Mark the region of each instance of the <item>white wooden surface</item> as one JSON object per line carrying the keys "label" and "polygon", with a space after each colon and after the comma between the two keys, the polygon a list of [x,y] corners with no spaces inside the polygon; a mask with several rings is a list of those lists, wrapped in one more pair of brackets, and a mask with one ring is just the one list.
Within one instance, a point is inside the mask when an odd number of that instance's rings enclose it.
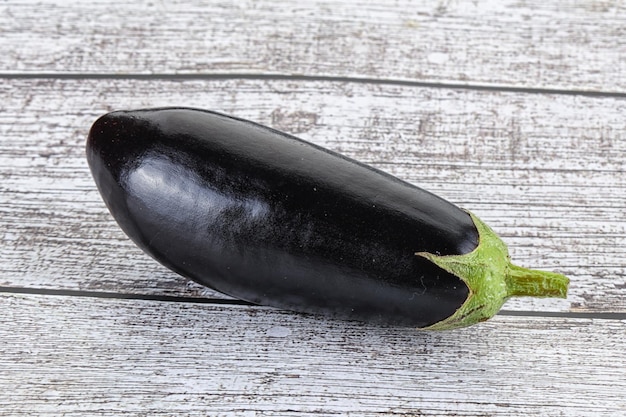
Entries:
{"label": "white wooden surface", "polygon": [[[0,415],[347,415],[626,416],[626,206],[626,9],[620,1],[504,2],[459,1],[374,3],[353,1],[242,2],[235,5],[217,2],[45,2],[11,1],[0,3],[0,318]],[[84,160],[84,141],[91,122],[108,110],[163,105],[186,105],[222,111],[271,125],[378,167],[439,194],[477,213],[501,234],[518,264],[561,271],[573,279],[568,300],[511,300],[504,314],[474,328],[437,334],[332,321],[239,304],[170,273],[137,250],[115,224],[98,195]]]}
{"label": "white wooden surface", "polygon": [[616,364],[622,363],[626,340],[615,335],[622,331],[626,321],[609,320],[553,319],[539,318],[499,317],[479,327],[443,333],[426,333],[404,328],[385,328],[306,317],[270,309],[128,300],[106,300],[77,297],[69,303],[65,297],[21,295],[5,297],[1,306],[3,339],[7,342],[2,354],[10,372],[0,374],[0,385],[11,389],[0,398],[0,413],[11,415],[34,409],[45,415],[197,415],[284,415],[415,416],[439,414],[480,416],[549,415],[623,415],[626,411],[624,372]]}
{"label": "white wooden surface", "polygon": [[444,82],[617,92],[626,93],[626,50],[625,3],[621,1],[591,0],[568,0],[548,2],[541,0],[444,0],[428,1],[306,0],[290,1],[274,0],[225,2],[188,0],[124,2],[119,0],[93,1],[9,0],[0,4],[0,22],[2,70],[7,73],[179,73],[300,74],[310,76],[349,76],[363,78],[417,80],[427,82]]}

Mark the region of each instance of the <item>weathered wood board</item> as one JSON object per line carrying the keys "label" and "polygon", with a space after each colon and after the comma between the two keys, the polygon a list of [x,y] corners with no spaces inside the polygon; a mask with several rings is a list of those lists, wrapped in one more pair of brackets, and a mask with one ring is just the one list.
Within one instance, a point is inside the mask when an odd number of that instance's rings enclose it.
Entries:
{"label": "weathered wood board", "polygon": [[475,1],[471,0],[370,2],[361,0],[316,1],[251,0],[232,2],[201,2],[190,0],[125,2],[117,0],[75,2],[12,0],[0,4],[0,73],[106,73],[119,75],[157,73],[209,74],[213,73],[286,74],[408,80],[447,83],[626,93],[626,43],[626,3],[619,1],[598,1],[576,0],[549,2],[538,0]]}
{"label": "weathered wood board", "polygon": [[618,99],[344,83],[250,80],[174,81],[110,80],[41,80],[0,81],[3,111],[3,140],[0,144],[1,208],[0,226],[4,231],[0,262],[0,285],[8,286],[178,295],[211,294],[166,271],[134,247],[112,220],[96,190],[84,158],[84,143],[90,124],[101,114],[112,109],[177,105],[187,105],[223,111],[273,126],[373,165],[434,192],[478,214],[501,234],[518,264],[562,271],[573,279],[569,301],[525,299],[509,302],[507,308],[533,310],[626,311],[626,222],[623,214],[626,202],[626,141],[621,140],[626,133],[626,100]]}
{"label": "weathered wood board", "polygon": [[337,322],[257,307],[216,306],[187,303],[27,295],[0,295],[0,333],[4,342],[0,346],[0,416],[36,415],[49,416],[99,415],[278,416],[324,415],[361,416],[412,416],[435,415],[464,416],[616,416],[626,414],[626,362],[624,354],[626,321],[549,318],[500,317],[472,328],[441,333],[421,332],[404,328],[383,328],[355,323]]}

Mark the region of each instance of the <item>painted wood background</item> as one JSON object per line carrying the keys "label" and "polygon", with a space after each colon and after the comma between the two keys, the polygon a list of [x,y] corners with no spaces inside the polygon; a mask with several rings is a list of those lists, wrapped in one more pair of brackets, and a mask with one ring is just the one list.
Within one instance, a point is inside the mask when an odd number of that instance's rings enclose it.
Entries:
{"label": "painted wood background", "polygon": [[[30,415],[357,416],[626,416],[626,162],[626,3],[619,1],[440,1],[436,2],[286,1],[202,2],[198,1],[78,2],[10,0],[0,3],[0,377],[0,416]],[[110,109],[181,105],[217,110],[273,126],[375,166],[436,193],[478,214],[505,239],[517,264],[563,272],[572,279],[568,300],[512,299],[492,321],[467,329],[437,334],[337,321],[242,305],[169,272],[138,250],[117,227],[96,191],[84,157],[84,142],[91,122]]]}

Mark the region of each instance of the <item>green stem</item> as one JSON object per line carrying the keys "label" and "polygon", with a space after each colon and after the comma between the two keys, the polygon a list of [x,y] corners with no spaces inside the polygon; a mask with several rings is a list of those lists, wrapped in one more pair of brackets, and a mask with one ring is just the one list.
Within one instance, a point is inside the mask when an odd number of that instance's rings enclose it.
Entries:
{"label": "green stem", "polygon": [[510,263],[505,279],[508,297],[516,296],[553,297],[566,298],[569,281],[564,275],[552,272],[528,269]]}
{"label": "green stem", "polygon": [[569,280],[561,274],[543,271],[532,270],[516,266],[511,264],[507,247],[497,235],[483,222],[471,213],[469,213],[475,224],[479,235],[479,243],[475,250],[469,253],[461,255],[440,255],[424,252],[418,252],[415,256],[421,256],[429,260],[444,270],[460,278],[467,286],[469,290],[469,295],[466,301],[450,317],[425,328],[433,330],[444,330],[467,326],[486,320],[496,314],[506,300],[513,296],[566,297]]}

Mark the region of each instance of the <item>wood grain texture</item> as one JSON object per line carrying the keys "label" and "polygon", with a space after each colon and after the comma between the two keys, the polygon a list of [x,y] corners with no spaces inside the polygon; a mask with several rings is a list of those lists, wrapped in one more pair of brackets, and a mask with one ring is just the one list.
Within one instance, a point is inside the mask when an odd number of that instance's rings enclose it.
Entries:
{"label": "wood grain texture", "polygon": [[4,296],[0,296],[0,367],[0,416],[80,416],[89,415],[287,416],[316,415],[369,416],[616,416],[626,414],[626,356],[625,321],[502,317],[469,329],[439,333],[420,332],[404,328],[383,328],[278,312],[258,307],[223,307],[183,303],[94,299],[78,297]]}
{"label": "wood grain texture", "polygon": [[542,88],[597,90],[626,93],[626,2],[574,0],[551,2],[536,0],[479,1],[469,0],[445,1],[401,1],[376,3],[359,0],[334,0],[208,2],[191,0],[126,2],[117,0],[77,2],[10,0],[0,4],[0,71],[6,73],[183,73],[200,74],[223,73],[303,74],[309,76],[338,76],[515,86],[533,89]]}
{"label": "wood grain texture", "polygon": [[[467,0],[368,2],[363,0],[119,1],[8,0],[0,3],[0,392],[0,416],[170,416],[508,416],[626,416],[626,169],[626,2],[614,1]],[[504,305],[522,316],[500,315],[476,327],[444,333],[428,333],[299,315],[267,308],[237,305],[164,269],[138,250],[117,227],[97,192],[84,159],[84,143],[90,124],[100,115],[113,109],[182,105],[217,110],[270,125],[375,166],[436,193],[478,214],[505,239],[517,264],[560,271],[573,278],[568,300],[517,299]],[[571,91],[598,92],[584,96]]]}
{"label": "wood grain texture", "polygon": [[560,271],[573,278],[569,300],[512,299],[506,309],[626,312],[626,170],[626,142],[620,139],[626,135],[626,100],[568,96],[489,92],[343,83],[245,80],[195,81],[81,80],[17,80],[0,82],[1,111],[0,176],[0,239],[0,285],[6,286],[189,296],[215,295],[165,270],[133,246],[116,225],[98,195],[84,158],[84,142],[91,123],[106,110],[171,105],[185,105],[218,110],[267,124],[373,165],[434,192],[476,213],[494,228],[509,245],[514,260],[521,265]]}

